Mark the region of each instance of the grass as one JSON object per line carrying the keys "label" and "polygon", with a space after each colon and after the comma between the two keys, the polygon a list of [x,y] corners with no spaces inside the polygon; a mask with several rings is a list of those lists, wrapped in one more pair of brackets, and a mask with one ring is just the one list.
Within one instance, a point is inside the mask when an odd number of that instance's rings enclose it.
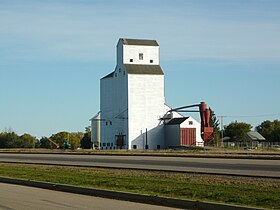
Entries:
{"label": "grass", "polygon": [[75,167],[51,166],[34,165],[14,164],[0,163],[0,176],[33,180],[89,187],[145,194],[179,198],[226,203],[274,209],[280,209],[280,180],[232,177],[226,176],[219,176],[197,175],[175,173],[157,172],[152,172],[132,170],[100,169],[95,168]]}

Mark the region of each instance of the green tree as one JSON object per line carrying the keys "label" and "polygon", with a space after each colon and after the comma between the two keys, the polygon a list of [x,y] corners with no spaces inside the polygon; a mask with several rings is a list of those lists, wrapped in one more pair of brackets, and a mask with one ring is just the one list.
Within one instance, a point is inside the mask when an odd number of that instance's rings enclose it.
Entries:
{"label": "green tree", "polygon": [[2,134],[1,132],[0,139],[0,148],[15,148],[19,147],[20,143],[19,145],[19,136],[14,132],[3,132]]}
{"label": "green tree", "polygon": [[65,148],[66,144],[68,148],[69,145],[71,149],[75,149],[79,147],[80,147],[80,141],[81,141],[77,136],[65,131],[63,131],[56,134],[53,134],[50,138],[50,140],[54,142],[59,145],[60,148]]}
{"label": "green tree", "polygon": [[[47,137],[43,137],[40,139],[40,143],[39,147],[42,148],[50,149],[53,148],[53,146],[50,144],[52,144],[49,138]],[[54,149],[55,147],[56,149],[56,145],[54,145]]]}
{"label": "green tree", "polygon": [[24,134],[18,138],[18,148],[35,148],[35,144],[37,140],[35,137],[29,134]]}
{"label": "green tree", "polygon": [[239,141],[241,141],[245,140],[245,135],[251,130],[252,126],[250,124],[243,122],[236,122],[238,121],[230,123],[228,126],[225,126],[225,136],[227,136],[233,139],[235,139]]}
{"label": "green tree", "polygon": [[91,133],[90,126],[89,126],[85,128],[85,132],[81,141],[81,147],[84,149],[88,149],[92,148],[91,137]]}
{"label": "green tree", "polygon": [[213,142],[215,145],[218,145],[220,141],[220,134],[219,121],[216,116],[213,110],[210,107],[210,126],[213,127],[213,133],[214,137]]}
{"label": "green tree", "polygon": [[267,120],[266,120],[256,127],[256,129],[259,133],[265,137],[267,141],[276,142],[280,142],[280,121],[278,120],[271,121]]}

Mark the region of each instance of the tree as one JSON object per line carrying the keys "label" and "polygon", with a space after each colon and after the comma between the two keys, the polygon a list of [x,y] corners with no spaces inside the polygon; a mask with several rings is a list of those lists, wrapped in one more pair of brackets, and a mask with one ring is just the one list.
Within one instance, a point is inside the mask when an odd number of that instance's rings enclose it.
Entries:
{"label": "tree", "polygon": [[14,132],[3,132],[2,134],[1,132],[0,139],[0,147],[3,148],[17,148],[19,144],[18,143],[19,136]]}
{"label": "tree", "polygon": [[225,136],[227,136],[233,139],[235,139],[239,141],[241,141],[245,140],[245,135],[251,130],[252,126],[250,124],[243,122],[236,122],[238,121],[230,123],[228,126],[225,126]]}
{"label": "tree", "polygon": [[80,147],[80,142],[81,140],[76,136],[68,132],[64,131],[60,132],[56,134],[53,134],[50,138],[50,140],[54,142],[59,145],[60,148],[70,147],[71,149],[75,149],[79,147]]}
{"label": "tree", "polygon": [[81,147],[84,149],[88,149],[92,148],[91,137],[91,131],[89,126],[85,128],[85,132],[83,137],[81,141]]}
{"label": "tree", "polygon": [[[39,147],[42,148],[50,149],[53,148],[51,144],[51,142],[49,138],[47,137],[43,137],[40,139],[40,143]],[[55,147],[56,149],[56,144]]]}
{"label": "tree", "polygon": [[18,138],[18,148],[34,148],[35,146],[36,141],[37,141],[35,137],[29,134],[24,134]]}
{"label": "tree", "polygon": [[267,120],[266,120],[256,127],[256,129],[259,133],[265,137],[267,141],[276,142],[280,142],[280,121],[278,120],[271,121]]}
{"label": "tree", "polygon": [[216,116],[213,110],[210,107],[210,126],[213,127],[214,142],[213,143],[217,145],[218,145],[218,144],[220,141],[220,134],[219,121]]}
{"label": "tree", "polygon": [[15,132],[5,132],[0,134],[0,147],[3,148],[34,148],[35,146],[36,141],[37,141],[35,137],[34,137],[29,134],[23,134],[22,136],[18,136]]}

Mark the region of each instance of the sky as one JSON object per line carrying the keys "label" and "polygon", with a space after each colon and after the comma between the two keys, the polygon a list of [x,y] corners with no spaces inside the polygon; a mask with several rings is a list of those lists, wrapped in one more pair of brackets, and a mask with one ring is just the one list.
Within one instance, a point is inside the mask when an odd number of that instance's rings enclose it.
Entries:
{"label": "sky", "polygon": [[[246,122],[256,126],[265,120],[280,119],[280,0],[153,0],[132,1],[126,0],[115,1],[111,0],[0,0],[0,131],[12,130],[19,134],[28,133],[40,138],[62,131],[76,132],[85,130],[85,127],[91,125],[89,119],[99,111],[99,79],[113,71],[116,64],[116,45],[119,38],[156,39],[160,46],[160,62],[165,75],[165,93],[166,103],[172,107],[196,104],[204,100],[218,116],[223,116],[223,124],[226,125],[233,121]],[[194,115],[197,120],[200,118]]]}

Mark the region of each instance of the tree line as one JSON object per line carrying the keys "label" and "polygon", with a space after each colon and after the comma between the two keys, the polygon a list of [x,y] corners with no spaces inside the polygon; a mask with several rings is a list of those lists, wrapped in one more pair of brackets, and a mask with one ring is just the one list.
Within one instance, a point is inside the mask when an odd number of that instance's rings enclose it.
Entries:
{"label": "tree line", "polygon": [[[251,124],[244,122],[232,122],[228,125],[224,126],[221,130],[219,121],[216,116],[213,110],[211,110],[210,124],[214,129],[214,135],[213,144],[218,144],[219,141],[221,141],[221,137],[226,136],[234,140],[240,141],[244,140],[247,133],[252,130],[253,126]],[[267,142],[280,142],[280,121],[276,120],[272,121],[268,120],[264,121],[254,129],[258,132],[266,139]],[[223,135],[220,134],[223,132]]]}
{"label": "tree line", "polygon": [[[64,149],[75,149],[79,148],[88,149],[92,148],[90,127],[86,127],[85,132],[80,132],[72,133],[64,131],[54,134],[49,137],[43,137],[39,139],[29,134],[17,135],[15,132],[11,131],[0,132],[0,148],[38,148],[57,149],[55,148]],[[223,136],[226,136],[236,140],[240,141],[244,140],[246,134],[252,129],[252,125],[245,122],[239,122],[235,121],[226,126],[224,126],[223,131],[221,131],[219,121],[215,115],[215,114],[212,110],[211,113],[210,123],[214,130],[214,138],[212,143],[217,146],[221,140],[221,132],[223,132]],[[266,120],[256,127],[256,131],[257,131],[263,136],[264,136],[267,142],[280,142],[280,121],[276,120],[272,121]]]}
{"label": "tree line", "polygon": [[76,149],[78,148],[89,149],[92,147],[91,138],[91,132],[89,127],[86,127],[85,132],[78,132],[72,133],[64,131],[54,134],[49,137],[43,137],[39,139],[29,134],[18,135],[12,131],[6,131],[0,133],[0,148],[32,148],[63,149]]}

